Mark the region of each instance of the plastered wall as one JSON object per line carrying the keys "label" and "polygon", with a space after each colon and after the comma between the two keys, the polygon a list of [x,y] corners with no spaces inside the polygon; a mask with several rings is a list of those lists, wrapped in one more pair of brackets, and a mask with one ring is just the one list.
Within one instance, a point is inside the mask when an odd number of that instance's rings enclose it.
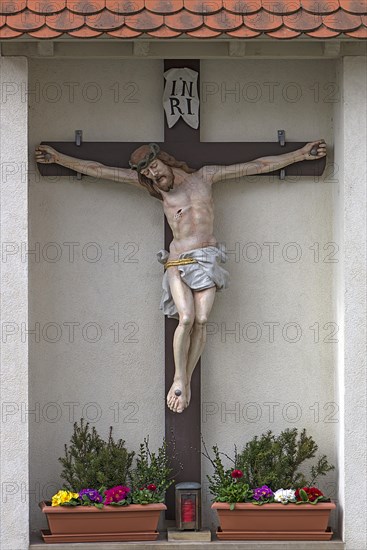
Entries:
{"label": "plastered wall", "polygon": [[[33,149],[41,140],[74,140],[74,129],[82,129],[86,141],[158,141],[163,139],[162,88],[162,61],[81,60],[30,60],[29,131],[31,177],[29,189],[30,242],[36,252],[30,256],[30,327],[37,333],[28,335],[30,350],[30,413],[24,413],[30,427],[30,473],[32,530],[44,525],[36,502],[58,490],[60,468],[57,460],[71,434],[73,420],[87,416],[105,436],[110,425],[134,449],[148,433],[154,448],[164,435],[163,349],[164,319],[158,309],[162,273],[154,255],[163,244],[163,217],[160,203],[138,189],[103,181],[41,178],[34,166]],[[223,451],[230,452],[235,442],[240,448],[252,435],[295,427],[307,427],[331,462],[335,462],[336,448],[335,436],[339,420],[338,401],[335,390],[335,364],[338,333],[333,284],[340,246],[333,233],[333,190],[338,177],[329,166],[323,178],[281,181],[271,176],[217,184],[215,191],[216,213],[215,234],[229,249],[228,269],[232,280],[231,289],[217,296],[208,328],[208,343],[202,359],[202,434],[208,447],[217,443]],[[201,140],[242,141],[275,141],[277,129],[285,129],[289,141],[325,138],[333,155],[333,109],[339,98],[333,61],[244,61],[202,61]],[[214,528],[214,518],[210,513],[205,474],[210,472],[207,461],[203,461],[204,523]],[[336,490],[336,473],[323,483],[330,493]]]}

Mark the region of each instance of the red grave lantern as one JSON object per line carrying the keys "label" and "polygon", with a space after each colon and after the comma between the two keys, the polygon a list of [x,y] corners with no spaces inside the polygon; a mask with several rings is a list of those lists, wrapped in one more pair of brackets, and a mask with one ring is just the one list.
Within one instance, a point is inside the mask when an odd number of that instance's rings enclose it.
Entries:
{"label": "red grave lantern", "polygon": [[201,484],[196,482],[183,482],[176,485],[175,489],[176,511],[176,526],[178,530],[193,530],[197,531],[201,529]]}

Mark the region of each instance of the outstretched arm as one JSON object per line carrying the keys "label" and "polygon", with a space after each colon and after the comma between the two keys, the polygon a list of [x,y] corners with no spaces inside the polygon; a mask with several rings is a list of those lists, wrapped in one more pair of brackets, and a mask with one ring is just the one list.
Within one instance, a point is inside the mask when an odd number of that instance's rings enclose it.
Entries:
{"label": "outstretched arm", "polygon": [[39,145],[36,149],[35,153],[36,163],[48,164],[55,163],[86,175],[98,178],[111,180],[116,182],[127,183],[138,186],[140,186],[137,174],[134,170],[106,166],[100,163],[93,161],[79,159],[65,155],[46,145]]}
{"label": "outstretched arm", "polygon": [[[306,160],[315,160],[320,158],[326,156],[326,145],[323,139],[309,143],[302,148],[293,152],[282,154],[276,156],[264,157],[249,162],[226,166],[221,166],[211,167],[212,171],[212,182],[215,183],[219,181],[242,177],[250,175],[254,175],[272,172],[283,168],[294,163]],[[317,151],[316,156],[310,153],[314,147]]]}

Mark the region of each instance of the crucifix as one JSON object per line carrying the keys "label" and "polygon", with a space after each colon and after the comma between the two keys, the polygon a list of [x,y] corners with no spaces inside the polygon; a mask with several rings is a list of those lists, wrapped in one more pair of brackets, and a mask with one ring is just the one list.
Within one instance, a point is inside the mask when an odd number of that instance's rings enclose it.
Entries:
{"label": "crucifix", "polygon": [[[36,158],[42,175],[67,175],[75,172],[134,185],[146,190],[154,197],[162,201],[166,218],[165,231],[165,250],[160,252],[160,260],[165,266],[161,307],[168,317],[178,317],[179,323],[167,317],[165,326],[166,338],[165,374],[167,398],[166,421],[166,436],[169,441],[172,430],[175,436],[176,450],[183,465],[183,473],[179,481],[200,481],[200,358],[205,344],[206,322],[214,301],[216,291],[227,287],[228,272],[219,264],[225,260],[225,252],[219,247],[213,232],[212,184],[250,175],[268,174],[282,170],[287,166],[289,175],[320,175],[325,167],[326,148],[323,139],[309,143],[236,143],[200,142],[200,129],[188,125],[180,118],[173,128],[166,122],[164,143],[155,144],[125,143],[82,143],[49,142],[40,145],[36,152]],[[187,68],[199,73],[200,65],[198,60],[165,60],[165,71],[174,68]],[[172,114],[182,114],[177,99],[171,99]],[[169,515],[173,513],[173,491],[168,496]],[[187,102],[187,115],[194,115],[190,96]],[[182,93],[192,94],[192,87],[187,84]],[[180,88],[176,81],[173,88],[176,93]]]}

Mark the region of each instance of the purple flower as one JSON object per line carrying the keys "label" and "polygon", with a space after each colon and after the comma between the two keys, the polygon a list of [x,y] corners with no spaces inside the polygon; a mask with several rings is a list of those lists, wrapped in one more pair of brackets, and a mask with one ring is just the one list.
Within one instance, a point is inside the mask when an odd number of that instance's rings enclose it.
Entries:
{"label": "purple flower", "polygon": [[274,495],[272,491],[266,484],[261,487],[253,489],[253,498],[258,501],[261,500],[265,500],[270,498]]}
{"label": "purple flower", "polygon": [[98,503],[102,503],[103,499],[102,495],[96,490],[94,489],[87,488],[82,490],[79,493],[79,498],[82,499],[83,495],[87,496],[90,501]]}

